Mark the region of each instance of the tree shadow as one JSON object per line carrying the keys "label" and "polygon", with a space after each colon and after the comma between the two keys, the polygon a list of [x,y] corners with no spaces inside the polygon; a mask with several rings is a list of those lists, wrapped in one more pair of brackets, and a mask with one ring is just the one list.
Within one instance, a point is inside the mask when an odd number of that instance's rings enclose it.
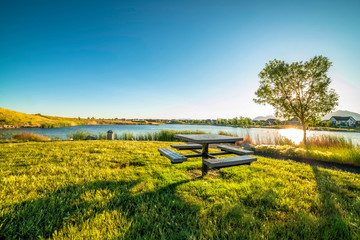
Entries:
{"label": "tree shadow", "polygon": [[[0,239],[23,239],[48,238],[52,236],[55,231],[59,231],[66,225],[80,225],[87,221],[92,219],[98,214],[106,212],[111,212],[115,210],[123,214],[129,224],[129,228],[118,237],[123,237],[126,239],[133,239],[141,237],[146,238],[165,239],[188,238],[196,238],[201,234],[196,226],[196,220],[200,207],[196,205],[191,205],[186,203],[178,196],[176,191],[177,187],[190,181],[191,180],[183,180],[150,192],[135,194],[132,190],[140,181],[98,181],[70,186],[50,193],[44,197],[37,199],[33,199],[9,206],[11,210],[0,219]],[[82,197],[85,194],[95,195],[97,191],[110,191],[114,197],[105,201],[94,198],[90,201],[84,201]]]}
{"label": "tree shadow", "polygon": [[[344,217],[348,217],[351,213],[351,209],[348,209],[347,199],[342,194],[342,188],[332,177],[330,173],[313,166],[312,168],[317,186],[317,190],[320,202],[314,201],[311,212],[305,211],[296,212],[294,216],[289,216],[289,219],[281,224],[274,226],[272,230],[269,234],[269,238],[280,239],[352,239],[352,233],[348,222],[345,221]],[[286,227],[287,231],[282,230]]]}
{"label": "tree shadow", "polygon": [[312,167],[315,177],[317,184],[320,200],[322,207],[320,210],[321,217],[319,227],[319,232],[321,232],[324,239],[351,239],[351,233],[350,228],[343,218],[341,212],[340,208],[344,208],[345,212],[347,207],[342,205],[346,201],[339,190],[341,188],[328,172],[321,170],[316,167]]}

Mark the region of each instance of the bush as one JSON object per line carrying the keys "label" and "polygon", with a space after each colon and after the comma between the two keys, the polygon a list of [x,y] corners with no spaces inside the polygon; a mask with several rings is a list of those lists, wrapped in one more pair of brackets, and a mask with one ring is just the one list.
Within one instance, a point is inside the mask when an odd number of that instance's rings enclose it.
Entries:
{"label": "bush", "polygon": [[74,140],[86,140],[87,136],[91,135],[89,131],[84,131],[79,130],[72,132],[66,136],[69,138],[72,138]]}
{"label": "bush", "polygon": [[20,133],[13,136],[13,139],[23,141],[47,141],[52,140],[49,137],[40,135],[30,132],[26,133]]}

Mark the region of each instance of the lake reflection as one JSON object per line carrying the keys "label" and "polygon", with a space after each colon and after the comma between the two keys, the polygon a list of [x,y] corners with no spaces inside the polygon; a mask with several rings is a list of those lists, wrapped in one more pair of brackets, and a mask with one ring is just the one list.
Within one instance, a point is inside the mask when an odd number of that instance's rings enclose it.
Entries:
{"label": "lake reflection", "polygon": [[286,138],[289,139],[296,144],[299,144],[303,139],[303,130],[290,128],[291,129],[281,129],[278,131],[281,136]]}

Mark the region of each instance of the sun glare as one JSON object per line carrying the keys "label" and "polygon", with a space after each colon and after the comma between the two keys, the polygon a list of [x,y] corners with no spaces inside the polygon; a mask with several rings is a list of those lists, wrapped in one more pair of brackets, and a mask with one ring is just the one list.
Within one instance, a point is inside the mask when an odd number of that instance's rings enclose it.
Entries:
{"label": "sun glare", "polygon": [[280,135],[289,139],[295,143],[295,144],[299,144],[303,139],[303,131],[298,129],[291,128],[289,129],[280,129],[279,132]]}

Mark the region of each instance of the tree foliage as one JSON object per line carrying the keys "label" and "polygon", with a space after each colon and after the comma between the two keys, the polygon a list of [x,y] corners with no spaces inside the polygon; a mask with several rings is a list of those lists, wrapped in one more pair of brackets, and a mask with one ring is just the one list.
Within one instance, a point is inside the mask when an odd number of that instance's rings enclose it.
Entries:
{"label": "tree foliage", "polygon": [[316,56],[305,62],[294,62],[290,64],[279,60],[273,60],[266,64],[264,69],[259,73],[260,81],[260,87],[255,93],[257,97],[254,101],[260,104],[269,104],[274,108],[276,116],[288,119],[293,118],[299,119],[304,129],[304,142],[306,145],[306,126],[310,123],[322,117],[329,112],[333,110],[338,104],[338,96],[334,89],[328,88],[332,80],[326,75],[332,64],[326,57],[320,56]]}

